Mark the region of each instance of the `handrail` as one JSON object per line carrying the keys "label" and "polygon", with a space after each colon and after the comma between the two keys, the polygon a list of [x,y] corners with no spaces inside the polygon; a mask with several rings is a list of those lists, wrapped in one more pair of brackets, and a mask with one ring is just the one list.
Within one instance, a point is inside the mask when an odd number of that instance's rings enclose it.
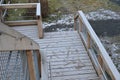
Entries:
{"label": "handrail", "polygon": [[[84,43],[84,45],[85,45],[90,57],[91,57],[92,60],[96,70],[98,73],[98,74],[102,79],[107,80],[113,79],[111,80],[120,80],[120,75],[117,69],[113,63],[110,57],[107,52],[103,46],[101,42],[92,28],[85,16],[82,11],[78,11],[76,15],[75,16],[74,21],[75,19],[75,25],[74,23],[75,27],[74,27],[76,31],[77,29]],[[79,24],[77,26],[77,20]],[[107,79],[109,74],[109,78],[111,79]],[[106,74],[107,72],[107,76]]]}
{"label": "handrail", "polygon": [[[17,21],[13,22],[15,21],[4,21],[4,23],[8,23],[9,22],[9,24],[7,25],[14,26],[16,25],[16,26],[20,25],[18,26],[22,25],[20,26],[25,25],[37,24],[38,26],[38,30],[39,38],[43,38],[43,33],[42,24],[41,11],[41,7],[40,3],[20,3],[18,4],[2,4],[1,3],[0,8],[5,9],[11,9],[24,8],[36,8],[36,15],[37,19],[35,23],[35,19],[32,23],[32,20],[25,20],[27,21],[23,20],[25,21],[24,24],[21,24],[21,22],[17,22],[17,25],[16,22]],[[29,21],[30,21],[30,22],[29,23]]]}
{"label": "handrail", "polygon": [[[24,35],[20,33],[15,30],[4,24],[0,21],[0,57],[4,56],[3,57],[0,61],[0,68],[2,66],[1,71],[2,69],[1,79],[6,80],[10,79],[9,80],[17,79],[32,80],[38,80],[42,79],[43,73],[42,69],[41,54],[39,50],[40,49],[38,43],[37,43],[31,39]],[[4,4],[0,5],[0,8],[10,9],[15,8],[31,8],[35,7],[36,9],[38,20],[36,22],[38,25],[39,32],[41,28],[42,30],[42,25],[40,25],[42,21],[41,22],[40,13],[40,3],[35,3],[36,7],[31,4],[30,5],[20,4]],[[3,64],[1,63],[8,64],[6,65],[1,65]],[[12,76],[11,76],[7,73],[9,72]],[[21,73],[23,73],[22,75],[22,79],[21,77]],[[8,23],[11,23],[9,20]],[[41,37],[41,34],[38,36]],[[12,53],[12,52],[16,52],[17,53]],[[3,67],[5,66],[5,70]],[[20,68],[18,71],[18,67]],[[13,22],[12,22],[13,24],[15,23]],[[12,72],[9,71],[12,70]],[[10,56],[13,55],[15,56]],[[24,24],[26,24],[25,22]],[[13,72],[13,76],[12,74]],[[34,22],[35,24],[35,21]],[[6,62],[8,63],[5,63]]]}

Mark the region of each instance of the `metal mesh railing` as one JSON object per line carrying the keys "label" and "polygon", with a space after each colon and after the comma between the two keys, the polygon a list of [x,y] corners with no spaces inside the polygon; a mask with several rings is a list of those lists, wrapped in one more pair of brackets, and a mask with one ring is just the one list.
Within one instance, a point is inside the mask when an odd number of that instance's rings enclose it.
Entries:
{"label": "metal mesh railing", "polygon": [[9,9],[9,11],[8,9],[4,18],[5,21],[10,21],[23,20],[36,20],[36,9]]}
{"label": "metal mesh railing", "polygon": [[[2,12],[2,21],[10,21],[23,20],[36,20],[36,9],[35,8],[29,9],[30,8],[26,9],[20,8],[22,9],[3,9]],[[26,0],[3,0],[5,1],[1,1],[5,4],[10,4],[23,3],[30,3],[30,1]],[[37,2],[39,1],[34,1]]]}
{"label": "metal mesh railing", "polygon": [[0,80],[28,80],[29,79],[29,75],[27,63],[27,58],[25,52],[26,51],[10,51],[6,52],[0,52]]}

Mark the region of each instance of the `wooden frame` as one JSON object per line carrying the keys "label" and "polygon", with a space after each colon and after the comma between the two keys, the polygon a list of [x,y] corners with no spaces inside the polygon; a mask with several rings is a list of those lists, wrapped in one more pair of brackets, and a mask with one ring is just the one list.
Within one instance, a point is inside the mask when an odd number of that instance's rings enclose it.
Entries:
{"label": "wooden frame", "polygon": [[39,49],[39,45],[35,42],[29,38],[22,34],[16,31],[4,24],[0,22],[0,51],[5,51],[9,50],[7,51],[16,50],[38,50]]}
{"label": "wooden frame", "polygon": [[[42,65],[41,60],[41,55],[39,49],[40,49],[38,44],[29,38],[13,29],[4,24],[0,22],[0,51],[17,51],[19,50],[26,51],[28,65],[30,76],[30,80],[40,80],[40,75],[37,74],[41,73],[40,74],[42,73],[41,68],[41,63]],[[33,53],[33,51],[36,51],[36,53]],[[35,56],[33,55],[36,54]]]}
{"label": "wooden frame", "polygon": [[[82,22],[81,21],[83,22],[79,24],[83,24],[86,29],[85,30],[87,31],[87,35],[85,36],[87,36],[87,40],[85,40],[83,33],[85,31],[81,30],[80,32],[78,31],[80,35],[80,36],[83,40],[84,45],[85,45],[90,57],[91,57],[91,61],[92,60],[96,70],[97,71],[99,76],[103,75],[102,76],[101,78],[102,80],[104,76],[104,79],[108,79],[107,78],[105,74],[103,68],[103,64],[104,66],[104,68],[108,74],[109,76],[110,74],[111,79],[114,80],[120,80],[120,75],[117,69],[113,63],[110,57],[107,52],[103,46],[101,42],[92,28],[85,16],[82,11],[78,11],[78,12],[74,19],[76,23],[77,18],[78,20],[82,20],[78,22]],[[99,57],[95,59],[95,55],[96,56],[93,52],[93,47],[92,47],[93,45],[96,46],[97,51],[97,55],[98,54],[101,56],[97,56]],[[91,46],[90,41],[91,40],[93,41]],[[77,26],[73,26],[75,27]],[[78,28],[74,28],[76,29]],[[82,30],[82,27],[81,28]]]}
{"label": "wooden frame", "polygon": [[20,4],[2,4],[1,3],[0,8],[4,9],[8,9],[21,8],[36,8],[36,14],[37,20],[29,20],[15,21],[5,21],[3,22],[10,26],[16,26],[29,25],[36,25],[37,23],[38,27],[38,30],[39,38],[43,38],[43,34],[42,23],[41,13],[41,9],[40,5],[41,7],[40,3],[24,3]]}
{"label": "wooden frame", "polygon": [[30,76],[30,80],[37,80],[35,73],[34,66],[33,54],[31,50],[27,50],[26,52],[27,56],[28,65]]}

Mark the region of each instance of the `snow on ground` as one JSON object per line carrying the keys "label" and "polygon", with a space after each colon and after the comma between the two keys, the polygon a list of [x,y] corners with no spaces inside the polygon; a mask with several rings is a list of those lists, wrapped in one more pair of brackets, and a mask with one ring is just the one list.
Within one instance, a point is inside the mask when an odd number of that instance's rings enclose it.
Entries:
{"label": "snow on ground", "polygon": [[[56,25],[57,24],[64,24],[69,25],[74,23],[74,15],[73,14],[70,14],[66,15],[62,15],[60,19],[56,20],[53,21],[49,23],[50,22],[43,22],[43,24],[44,28],[48,26]],[[52,14],[51,16],[53,16]],[[54,14],[54,16],[55,16],[55,15]]]}
{"label": "snow on ground", "polygon": [[120,71],[120,43],[113,42],[108,38],[110,37],[103,37],[105,38],[101,38],[101,40],[103,44],[110,56],[113,61],[113,62],[116,66],[119,71]]}
{"label": "snow on ground", "polygon": [[[100,9],[92,12],[88,12],[90,13],[85,14],[87,19],[92,20],[101,20],[114,19],[120,19],[120,13],[115,12],[110,10]],[[59,24],[64,24],[69,25],[74,23],[74,15],[73,14],[70,14],[66,15],[62,15],[60,19],[53,20],[52,22],[43,22],[43,26],[45,26],[43,28],[54,25]],[[54,16],[58,16],[56,15],[50,15],[53,17]]]}
{"label": "snow on ground", "polygon": [[91,20],[101,20],[114,19],[120,19],[120,14],[116,12],[110,10],[100,9],[99,10],[92,12],[91,12],[87,14],[86,15],[87,18]]}

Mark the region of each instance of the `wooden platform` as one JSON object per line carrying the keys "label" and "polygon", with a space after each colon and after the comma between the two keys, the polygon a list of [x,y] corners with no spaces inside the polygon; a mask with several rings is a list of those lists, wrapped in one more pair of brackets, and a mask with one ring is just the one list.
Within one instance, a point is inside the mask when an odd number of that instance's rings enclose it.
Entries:
{"label": "wooden platform", "polygon": [[54,32],[46,33],[44,35],[44,39],[38,39],[38,31],[36,26],[25,26],[21,27],[12,27],[16,30],[29,37],[38,43],[39,43],[40,47],[40,51],[46,56],[46,59],[43,60],[43,64],[47,64],[48,78],[50,80],[100,80],[97,75],[95,70],[89,57],[81,40],[77,32],[75,31],[58,32]]}

